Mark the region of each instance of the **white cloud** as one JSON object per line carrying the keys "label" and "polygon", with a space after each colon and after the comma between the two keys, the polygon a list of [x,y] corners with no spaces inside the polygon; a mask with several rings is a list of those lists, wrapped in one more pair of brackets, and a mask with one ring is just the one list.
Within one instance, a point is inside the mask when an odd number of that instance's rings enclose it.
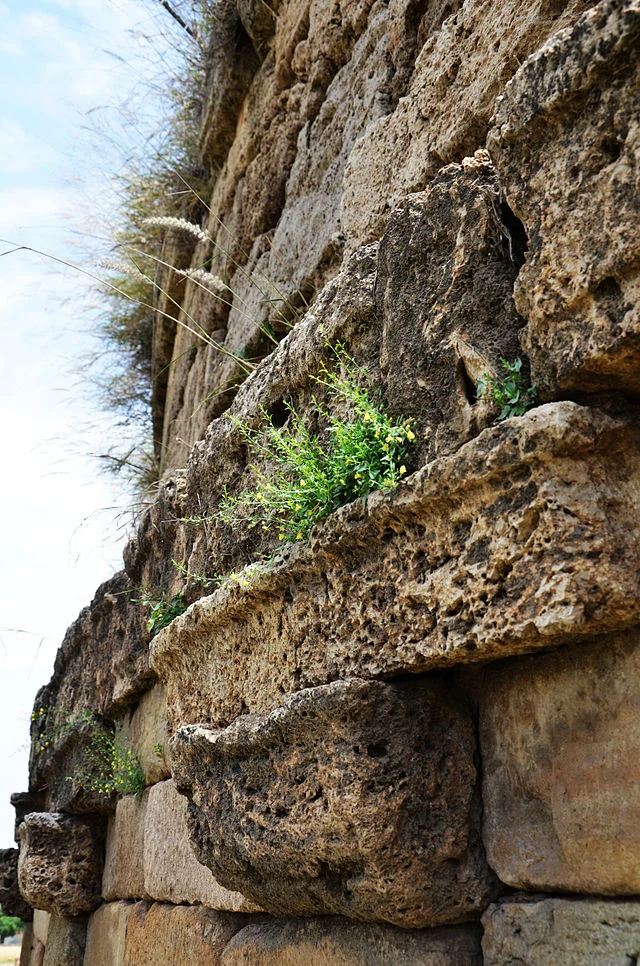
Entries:
{"label": "white cloud", "polygon": [[45,143],[27,133],[24,129],[16,120],[5,117],[0,117],[0,156],[3,160],[3,171],[8,172],[24,172],[40,166],[57,164],[60,159],[59,154]]}

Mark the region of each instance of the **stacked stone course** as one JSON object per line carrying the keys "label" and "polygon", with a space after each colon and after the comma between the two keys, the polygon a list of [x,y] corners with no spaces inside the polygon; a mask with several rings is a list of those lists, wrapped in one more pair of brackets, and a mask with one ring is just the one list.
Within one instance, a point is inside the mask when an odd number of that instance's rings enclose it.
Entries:
{"label": "stacked stone course", "polygon": [[[169,275],[162,286],[234,353],[265,356],[241,386],[235,361],[158,320],[154,358],[157,371],[176,360],[154,397],[156,435],[166,476],[125,553],[124,570],[102,587],[65,636],[51,681],[36,697],[29,792],[15,796],[20,850],[0,851],[0,901],[5,911],[33,917],[23,943],[22,966],[276,966],[557,966],[630,966],[640,960],[640,427],[640,0],[463,0],[273,0],[221,0],[201,142],[203,162],[215,167],[207,231],[238,265],[230,308]],[[400,486],[339,509],[299,544],[282,546],[275,535],[232,531],[214,517],[222,493],[250,487],[255,473],[236,420],[257,427],[263,410],[281,415],[287,401],[326,439],[314,376],[339,341],[370,374],[390,413],[412,419],[417,439]],[[91,709],[132,742],[148,785],[141,797],[105,798],[74,781],[87,739],[86,726],[57,730],[62,716]],[[203,574],[253,568],[213,592],[190,588],[190,607],[151,641],[131,588],[183,589],[172,558]],[[501,423],[478,382],[520,355],[540,404]],[[291,309],[294,326],[267,354],[260,328],[278,321],[263,280]],[[207,242],[189,249],[178,235],[165,241],[177,267],[201,265],[215,252]],[[328,395],[319,401],[340,415],[340,403]]]}

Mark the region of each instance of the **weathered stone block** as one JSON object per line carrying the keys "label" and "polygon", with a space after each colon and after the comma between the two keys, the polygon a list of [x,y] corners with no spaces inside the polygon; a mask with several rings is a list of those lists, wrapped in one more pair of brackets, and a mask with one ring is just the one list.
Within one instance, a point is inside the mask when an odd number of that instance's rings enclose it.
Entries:
{"label": "weathered stone block", "polygon": [[45,810],[45,793],[23,792],[12,793],[10,797],[11,804],[15,810],[15,841],[18,842],[18,828],[27,813]]}
{"label": "weathered stone block", "polygon": [[90,821],[59,813],[31,813],[26,816],[20,827],[20,850],[18,872],[20,889],[25,899],[36,909],[44,910],[58,916],[73,917],[93,910],[100,904],[104,849],[103,827],[101,822]]}
{"label": "weathered stone block", "polygon": [[78,917],[71,919],[53,915],[50,920],[44,955],[43,966],[83,966],[87,928],[87,917]]}
{"label": "weathered stone block", "polygon": [[414,927],[460,921],[477,916],[495,890],[495,882],[487,870],[480,839],[474,727],[458,693],[435,681],[391,684],[353,680],[299,692],[275,712],[263,717],[243,715],[223,732],[192,725],[180,730],[172,741],[172,765],[177,785],[190,794],[189,826],[197,853],[226,887],[238,889],[273,914],[298,916],[332,913]]}
{"label": "weathered stone block", "polygon": [[27,922],[23,931],[21,944],[19,966],[30,966],[30,965],[35,943],[35,939],[33,933],[33,925],[31,922]]}
{"label": "weathered stone block", "polygon": [[528,320],[525,341],[536,379],[545,392],[590,392],[610,389],[637,394],[640,387],[640,273],[640,211],[637,199],[637,165],[640,152],[640,7],[636,0],[606,0],[584,15],[571,30],[563,31],[522,66],[497,103],[494,125],[488,142],[509,202],[525,224],[530,239],[526,263],[518,278],[515,293],[517,308]]}
{"label": "weathered stone block", "polygon": [[455,12],[430,33],[418,54],[407,96],[400,99],[394,111],[371,125],[353,147],[345,173],[341,222],[349,251],[380,236],[391,214],[408,193],[424,188],[444,164],[460,161],[484,143],[496,98],[524,59],[544,44],[556,31],[571,24],[592,4],[587,0],[505,0],[499,3],[487,3],[483,0],[467,0],[462,4],[449,4]]}
{"label": "weathered stone block", "polygon": [[144,853],[145,816],[148,803],[148,796],[145,792],[141,800],[134,795],[125,796],[118,801],[114,816],[109,819],[106,842],[105,862],[102,883],[102,897],[107,900],[148,897],[145,887]]}
{"label": "weathered stone block", "polygon": [[477,386],[484,375],[503,377],[501,358],[513,359],[521,354],[517,333],[524,321],[517,315],[512,296],[521,242],[506,215],[495,171],[486,152],[480,151],[460,165],[450,165],[441,170],[425,192],[410,196],[392,217],[380,244],[377,263],[376,307],[383,322],[381,360],[388,410],[396,416],[412,415],[417,442],[411,455],[418,465],[429,458],[449,454],[488,425],[496,416],[489,399],[478,398]]}
{"label": "weathered stone block", "polygon": [[20,893],[18,881],[18,849],[1,849],[0,854],[0,906],[4,915],[16,916],[25,921],[33,920],[33,909],[25,902]]}
{"label": "weathered stone block", "polygon": [[87,932],[84,966],[125,966],[125,954],[127,923],[134,907],[133,903],[121,902],[111,902],[103,905],[89,917]]}
{"label": "weathered stone block", "polygon": [[209,868],[199,862],[190,843],[187,822],[187,801],[177,790],[173,781],[166,781],[155,785],[147,792],[147,803],[144,815],[144,894],[152,899],[177,903],[200,903],[212,909],[240,912],[254,912],[258,907],[237,892],[231,892],[218,884]]}
{"label": "weathered stone block", "polygon": [[215,912],[199,906],[177,906],[140,902],[135,905],[129,918],[126,937],[125,963],[129,966],[184,966],[191,963],[200,966],[219,966],[221,954],[231,938],[246,923],[247,919],[233,913]]}
{"label": "weathered stone block", "polygon": [[449,927],[420,931],[403,930],[383,925],[362,924],[338,918],[320,918],[308,920],[286,920],[247,926],[234,936],[223,952],[220,962],[222,966],[311,966],[392,966],[481,966],[480,931],[477,926]]}
{"label": "weathered stone block", "polygon": [[166,723],[166,689],[161,683],[157,683],[143,695],[128,725],[128,737],[131,745],[137,755],[145,775],[146,784],[151,785],[170,777],[170,769],[166,759],[167,730]]}
{"label": "weathered stone block", "polygon": [[639,455],[631,428],[596,411],[565,402],[547,405],[486,430],[452,456],[433,461],[388,494],[377,493],[335,512],[306,542],[288,547],[267,565],[256,565],[244,581],[232,582],[197,603],[154,638],[152,664],[167,683],[172,724],[201,723],[227,724],[244,711],[262,711],[277,707],[283,695],[339,677],[375,677],[498,658],[635,625],[640,620]]}
{"label": "weathered stone block", "polygon": [[39,909],[34,909],[33,928],[34,939],[39,941],[44,945],[46,944],[51,917],[51,914]]}
{"label": "weathered stone block", "polygon": [[627,966],[637,961],[640,948],[640,903],[591,899],[576,900],[543,898],[508,901],[490,907],[482,918],[485,931],[482,944],[485,966],[514,966],[523,962],[529,966],[620,966]]}
{"label": "weathered stone block", "polygon": [[640,631],[625,633],[487,670],[483,680],[481,703],[481,742],[483,759],[485,844],[489,862],[503,881],[518,888],[609,894],[638,894],[640,885]]}

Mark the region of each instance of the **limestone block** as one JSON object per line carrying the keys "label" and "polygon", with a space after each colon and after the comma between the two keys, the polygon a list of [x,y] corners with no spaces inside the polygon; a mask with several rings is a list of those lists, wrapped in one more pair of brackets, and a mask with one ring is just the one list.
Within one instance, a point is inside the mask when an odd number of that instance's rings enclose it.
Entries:
{"label": "limestone block", "polygon": [[109,821],[107,833],[104,869],[102,884],[102,895],[105,900],[136,898],[146,898],[144,866],[144,843],[145,819],[149,795],[145,793],[141,799],[134,795],[125,796],[118,801],[115,814]]}
{"label": "limestone block", "polygon": [[72,917],[91,911],[99,905],[104,853],[103,824],[60,813],[31,813],[26,816],[20,827],[20,851],[18,869],[20,890],[29,904],[58,916]]}
{"label": "limestone block", "polygon": [[180,730],[172,741],[172,766],[177,785],[188,792],[190,832],[199,857],[227,887],[238,889],[274,915],[342,914],[356,919],[382,920],[410,928],[473,919],[489,899],[496,885],[487,869],[480,840],[474,726],[458,692],[436,681],[388,684],[353,679],[299,692],[269,716],[243,715],[223,732],[192,725]]}
{"label": "limestone block", "polygon": [[0,906],[4,915],[16,916],[25,921],[30,921],[33,917],[33,909],[25,902],[20,893],[18,881],[18,849],[0,849]]}
{"label": "limestone block", "polygon": [[319,918],[308,920],[285,920],[247,926],[235,935],[225,949],[220,960],[221,966],[290,966],[392,966],[481,966],[480,932],[477,926],[443,927],[434,930],[410,931],[377,924],[362,924],[338,918]]}
{"label": "limestone block", "polygon": [[39,909],[35,909],[33,919],[33,929],[34,939],[39,941],[44,945],[46,945],[49,926],[51,918],[51,914]]}
{"label": "limestone block", "polygon": [[490,907],[483,917],[484,935],[482,944],[485,966],[514,966],[523,962],[529,966],[620,966],[627,966],[637,960],[640,949],[640,904],[636,902],[612,901],[589,899],[578,900],[543,898],[537,899],[507,901]]}
{"label": "limestone block", "polygon": [[517,332],[523,323],[516,313],[512,293],[521,242],[501,203],[500,188],[487,152],[480,151],[460,165],[450,165],[441,170],[425,192],[410,196],[392,217],[380,244],[377,267],[376,305],[383,322],[381,360],[389,411],[398,416],[413,415],[417,443],[412,457],[419,462],[451,452],[490,423],[496,416],[489,399],[478,399],[477,386],[483,375],[502,376],[501,358],[513,359],[521,355]]}
{"label": "limestone block", "polygon": [[64,918],[60,916],[52,915],[49,926],[44,955],[43,966],[83,966],[87,928],[87,917]]}
{"label": "limestone block", "polygon": [[488,861],[503,881],[514,887],[550,891],[569,891],[617,895],[640,893],[640,632],[636,630],[488,670],[481,691],[481,734],[484,776],[484,824]]}
{"label": "limestone block", "polygon": [[[38,940],[34,939],[27,946],[23,945],[21,949],[21,953],[20,966],[43,966],[45,951],[45,947],[43,943]],[[23,962],[24,955],[24,964]]]}
{"label": "limestone block", "polygon": [[35,941],[33,933],[33,926],[32,922],[27,922],[23,931],[21,944],[19,966],[30,966],[31,961],[34,949]]}
{"label": "limestone block", "polygon": [[212,911],[200,906],[178,906],[140,902],[135,905],[129,918],[126,937],[125,963],[129,966],[184,966],[191,963],[200,966],[219,966],[221,954],[233,935],[246,923],[246,919],[236,914]]}
{"label": "limestone block", "polygon": [[226,724],[244,711],[261,712],[279,706],[282,695],[351,675],[367,678],[496,659],[632,626],[640,621],[639,456],[631,428],[597,411],[566,402],[545,405],[485,430],[452,456],[432,461],[391,492],[376,494],[336,511],[306,542],[288,546],[266,565],[256,565],[243,581],[228,584],[198,602],[153,639],[152,663],[168,687],[169,710],[174,726],[190,723]]}
{"label": "limestone block", "polygon": [[130,743],[137,755],[144,773],[147,786],[170,777],[170,770],[165,756],[167,739],[166,716],[166,689],[161,683],[157,683],[143,695],[128,725],[128,735]]}
{"label": "limestone block", "polygon": [[355,144],[346,169],[341,221],[349,252],[380,235],[392,211],[408,193],[423,189],[445,163],[457,162],[483,145],[496,98],[524,60],[557,31],[573,23],[592,4],[587,0],[535,0],[525,3],[518,0],[490,3],[480,0],[467,0],[427,38],[417,58],[407,97],[401,97],[394,112],[372,124]]}
{"label": "limestone block", "polygon": [[155,785],[148,792],[148,800],[145,812],[144,851],[144,894],[152,899],[178,903],[200,903],[212,909],[245,912],[257,911],[257,907],[238,893],[229,891],[218,884],[209,868],[199,862],[190,843],[187,825],[187,801],[177,790],[173,781],[166,781]]}
{"label": "limestone block", "polygon": [[125,955],[126,933],[129,917],[134,907],[133,903],[121,902],[111,902],[103,905],[89,917],[87,932],[84,966],[125,966]]}
{"label": "limestone block", "polygon": [[635,0],[606,0],[580,18],[573,28],[559,34],[521,68],[497,103],[494,125],[488,142],[510,204],[523,220],[529,236],[527,259],[514,292],[518,309],[528,320],[525,340],[535,376],[544,392],[615,390],[637,394],[640,384],[640,273],[640,211],[637,199],[637,166],[640,155],[640,7]]}
{"label": "limestone block", "polygon": [[27,813],[45,810],[45,797],[43,793],[31,792],[22,792],[12,793],[10,797],[11,804],[15,810],[15,841],[18,842],[18,828]]}

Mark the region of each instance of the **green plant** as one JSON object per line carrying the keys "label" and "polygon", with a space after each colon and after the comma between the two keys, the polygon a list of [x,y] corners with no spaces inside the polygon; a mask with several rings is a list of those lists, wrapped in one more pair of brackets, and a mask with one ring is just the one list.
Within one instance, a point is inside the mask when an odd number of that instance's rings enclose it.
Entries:
{"label": "green plant", "polygon": [[527,412],[536,402],[536,384],[526,385],[522,373],[522,359],[518,358],[512,363],[502,357],[500,361],[505,374],[504,379],[496,380],[486,373],[482,376],[478,384],[478,393],[481,398],[490,398],[493,404],[501,409],[497,420],[503,420],[513,416],[520,416]]}
{"label": "green plant", "polygon": [[142,589],[140,598],[133,598],[132,602],[142,604],[151,609],[146,625],[148,631],[152,632],[154,636],[163,628],[167,626],[187,609],[188,604],[180,593],[169,597],[164,594],[155,594],[147,589]]}
{"label": "green plant", "polygon": [[23,923],[18,917],[6,915],[2,912],[2,906],[0,906],[0,944],[4,943],[4,940],[20,932],[23,928]]}
{"label": "green plant", "polygon": [[127,740],[119,740],[110,732],[103,728],[97,718],[93,717],[94,730],[85,750],[85,762],[73,778],[86,789],[104,795],[109,795],[114,792],[120,795],[135,794],[140,798],[146,787],[145,776],[138,757]]}
{"label": "green plant", "polygon": [[406,472],[405,460],[409,446],[415,439],[410,420],[394,419],[385,412],[380,394],[367,385],[368,373],[347,354],[343,345],[333,348],[337,364],[332,369],[323,364],[315,381],[326,388],[331,397],[351,411],[352,417],[346,420],[333,414],[314,398],[315,407],[327,424],[328,443],[324,448],[290,404],[286,406],[289,416],[284,427],[278,428],[263,408],[264,426],[257,431],[241,421],[235,421],[240,434],[263,465],[251,465],[257,481],[257,488],[235,497],[226,494],[219,508],[220,518],[233,527],[259,525],[265,530],[276,529],[281,540],[303,540],[314,524],[339,507],[357,498],[363,499],[374,490],[387,490],[396,485]]}
{"label": "green plant", "polygon": [[161,759],[164,755],[164,748],[163,743],[157,742],[153,747],[154,754]]}

